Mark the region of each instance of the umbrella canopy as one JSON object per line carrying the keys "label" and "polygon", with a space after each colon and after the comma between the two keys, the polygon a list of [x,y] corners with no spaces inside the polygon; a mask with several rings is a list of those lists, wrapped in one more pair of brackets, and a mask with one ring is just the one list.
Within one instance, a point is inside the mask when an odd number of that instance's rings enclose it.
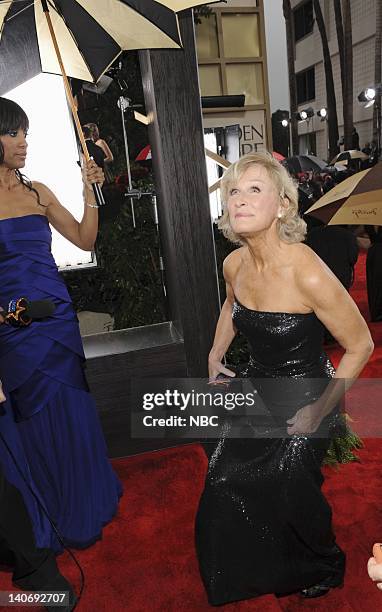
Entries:
{"label": "umbrella canopy", "polygon": [[295,173],[306,172],[311,170],[315,172],[321,172],[322,169],[326,167],[327,163],[313,155],[300,155],[296,156],[292,156],[287,158],[283,161],[283,165],[287,167],[290,172]]}
{"label": "umbrella canopy", "polygon": [[152,160],[151,147],[150,145],[146,145],[139,153],[136,158],[135,161],[143,161]]}
{"label": "umbrella canopy", "polygon": [[336,163],[347,164],[348,161],[352,159],[366,160],[370,157],[369,156],[359,150],[348,150],[342,152],[338,154],[331,160],[330,164],[332,165]]}
{"label": "umbrella canopy", "polygon": [[319,219],[325,223],[333,225],[338,224],[351,224],[358,225],[363,224],[378,225],[382,225],[382,161],[373,167],[354,174],[334,187],[307,210],[305,214],[309,214]]}
{"label": "umbrella canopy", "polygon": [[275,151],[274,152],[273,150],[272,155],[277,161],[281,161],[285,159],[285,158],[286,157],[281,154]]}
{"label": "umbrella canopy", "polygon": [[[177,17],[175,12],[204,3],[199,1],[179,0],[157,2],[153,0],[140,1],[136,0],[49,0],[49,12],[67,76],[95,83],[110,66],[123,50],[155,48],[179,48],[181,44]],[[0,62],[7,69],[0,72],[0,96],[19,85],[42,72],[62,74],[43,11],[43,0],[0,0]]]}

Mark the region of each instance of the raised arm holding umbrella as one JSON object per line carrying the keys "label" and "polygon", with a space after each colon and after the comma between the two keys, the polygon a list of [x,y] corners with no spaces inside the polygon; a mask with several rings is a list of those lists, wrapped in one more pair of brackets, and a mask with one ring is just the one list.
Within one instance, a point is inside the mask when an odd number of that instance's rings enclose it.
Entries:
{"label": "raised arm holding umbrella", "polygon": [[[197,0],[169,0],[137,2],[133,0],[47,0],[0,0],[0,60],[8,69],[0,73],[0,96],[41,72],[62,74],[66,93],[85,160],[89,160],[89,154],[83,135],[68,77],[96,83],[121,53],[125,50],[156,48],[181,48],[181,42],[176,12],[205,3]],[[95,184],[94,189],[98,205],[105,204],[100,187]]]}
{"label": "raised arm holding umbrella", "polygon": [[[22,175],[27,149],[28,118],[22,108],[5,98],[0,98],[0,268],[2,279],[0,286],[0,306],[6,307],[10,300],[24,296],[32,300],[51,298],[56,307],[54,315],[45,320],[32,323],[23,333],[23,343],[17,329],[0,327],[0,374],[7,399],[7,416],[15,443],[14,454],[19,464],[25,465],[49,513],[67,544],[80,547],[88,546],[100,538],[103,526],[113,518],[122,488],[108,461],[104,439],[93,400],[89,392],[83,369],[84,356],[77,318],[66,288],[52,257],[50,223],[67,238],[82,249],[92,250],[97,233],[97,210],[90,184],[103,181],[102,172],[91,159],[85,163],[85,203],[83,219],[78,223],[46,186],[28,180]],[[146,0],[142,2],[122,0],[25,0],[9,1],[0,2],[0,60],[7,70],[0,73],[0,95],[42,72],[63,74],[66,91],[85,156],[88,156],[67,76],[95,83],[124,49],[153,48],[181,48],[176,14],[162,3]],[[61,548],[54,534],[43,526],[32,499],[26,500],[38,547]],[[201,2],[171,2],[177,11]]]}

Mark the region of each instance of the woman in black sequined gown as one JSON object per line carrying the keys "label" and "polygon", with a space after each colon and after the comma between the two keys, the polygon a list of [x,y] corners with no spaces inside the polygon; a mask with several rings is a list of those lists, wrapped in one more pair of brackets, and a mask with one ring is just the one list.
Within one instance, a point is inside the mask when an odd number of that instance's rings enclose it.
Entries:
{"label": "woman in black sequined gown", "polygon": [[[251,355],[249,364],[240,375],[250,377],[270,414],[282,419],[284,434],[253,439],[230,437],[229,419],[224,433],[211,454],[205,485],[198,509],[195,528],[196,546],[201,574],[211,605],[219,605],[268,593],[285,594],[299,591],[303,597],[317,597],[343,582],[345,555],[336,544],[331,524],[331,510],[321,491],[322,481],[321,464],[329,445],[331,427],[335,425],[337,405],[345,390],[358,375],[371,353],[373,346],[367,326],[350,296],[325,265],[307,246],[300,244],[305,235],[305,224],[297,215],[297,196],[295,186],[283,167],[268,154],[259,153],[243,157],[226,171],[220,188],[226,207],[220,225],[227,238],[245,245],[232,252],[224,262],[224,274],[227,284],[227,299],[222,309],[209,359],[210,376],[214,380],[219,374],[234,376],[221,362],[238,329],[247,337]],[[323,350],[323,323],[346,349],[336,374]],[[281,395],[278,385],[281,380],[283,384]]]}

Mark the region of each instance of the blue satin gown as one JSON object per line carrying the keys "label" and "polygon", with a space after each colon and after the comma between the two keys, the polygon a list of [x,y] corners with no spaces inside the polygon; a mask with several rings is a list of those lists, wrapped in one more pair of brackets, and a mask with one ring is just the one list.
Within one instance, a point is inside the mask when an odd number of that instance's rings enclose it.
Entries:
{"label": "blue satin gown", "polygon": [[[100,538],[102,528],[115,514],[122,488],[107,458],[107,452],[94,401],[89,392],[83,369],[84,356],[77,318],[64,282],[59,273],[51,252],[51,233],[47,217],[37,214],[0,220],[0,305],[5,309],[12,298],[24,297],[30,300],[50,299],[57,308],[52,316],[20,329],[0,324],[0,375],[7,401],[0,405],[0,430],[9,448],[0,439],[0,458],[7,476],[22,492],[32,520],[38,547],[48,546],[59,552],[61,547],[47,520],[25,482],[26,480],[43,503],[68,545],[83,548]],[[17,460],[18,468],[15,465],[9,449]]]}

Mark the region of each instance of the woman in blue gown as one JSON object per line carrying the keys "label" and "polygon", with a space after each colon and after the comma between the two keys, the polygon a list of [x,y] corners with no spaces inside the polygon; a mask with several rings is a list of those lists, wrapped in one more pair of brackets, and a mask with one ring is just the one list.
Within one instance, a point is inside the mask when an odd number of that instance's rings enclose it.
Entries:
{"label": "woman in blue gown", "polygon": [[51,252],[51,225],[79,248],[89,250],[93,249],[98,227],[98,215],[91,183],[103,181],[103,173],[92,160],[84,167],[84,214],[81,222],[77,222],[46,186],[27,180],[19,171],[26,163],[28,118],[18,104],[0,97],[0,304],[5,310],[10,301],[22,297],[32,300],[51,300],[56,307],[53,315],[22,328],[0,325],[0,375],[7,401],[2,405],[0,419],[0,459],[9,481],[21,490],[33,523],[37,545],[60,550],[61,546],[30,489],[37,495],[64,538],[66,544],[81,548],[88,546],[101,537],[102,528],[115,514],[122,488],[108,461],[106,447],[95,406],[84,375],[84,356],[77,318],[66,287],[59,273]]}

